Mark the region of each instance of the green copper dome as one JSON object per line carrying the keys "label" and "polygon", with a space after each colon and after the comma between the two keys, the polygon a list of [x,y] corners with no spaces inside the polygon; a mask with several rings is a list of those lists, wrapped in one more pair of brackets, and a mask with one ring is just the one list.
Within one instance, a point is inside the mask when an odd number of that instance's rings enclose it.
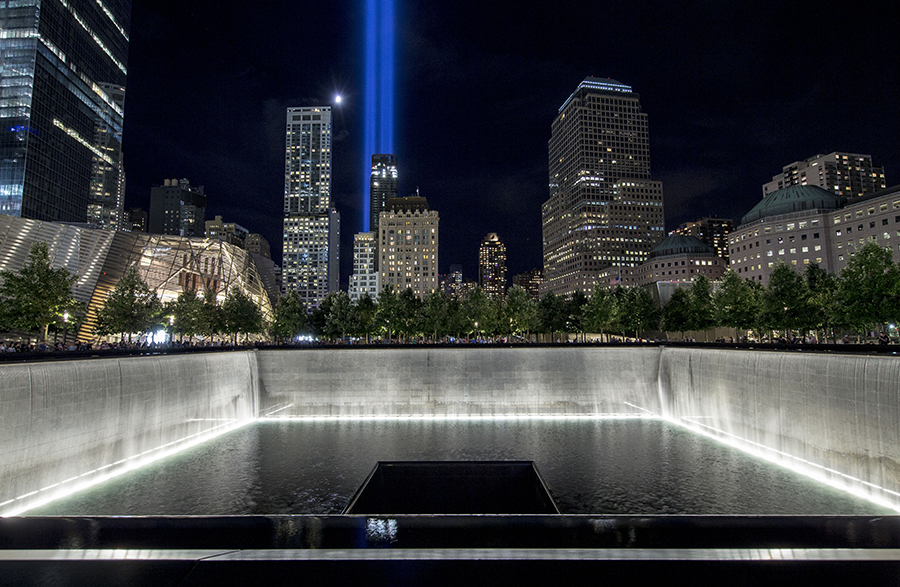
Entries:
{"label": "green copper dome", "polygon": [[687,235],[674,234],[665,238],[649,252],[649,257],[652,258],[680,254],[691,254],[695,255],[702,254],[716,254],[716,250],[696,237]]}
{"label": "green copper dome", "polygon": [[805,210],[822,209],[837,209],[843,205],[840,196],[831,193],[817,186],[792,185],[778,190],[768,195],[749,211],[741,220],[741,225],[763,218]]}

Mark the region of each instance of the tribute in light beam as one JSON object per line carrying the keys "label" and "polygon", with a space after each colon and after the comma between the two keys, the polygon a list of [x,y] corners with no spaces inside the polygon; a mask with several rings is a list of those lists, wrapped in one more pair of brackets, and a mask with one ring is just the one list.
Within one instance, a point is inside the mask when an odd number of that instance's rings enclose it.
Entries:
{"label": "tribute in light beam", "polygon": [[369,188],[371,155],[378,153],[393,153],[394,113],[394,0],[366,0],[365,67],[364,131],[362,187],[363,232],[370,231],[370,213]]}

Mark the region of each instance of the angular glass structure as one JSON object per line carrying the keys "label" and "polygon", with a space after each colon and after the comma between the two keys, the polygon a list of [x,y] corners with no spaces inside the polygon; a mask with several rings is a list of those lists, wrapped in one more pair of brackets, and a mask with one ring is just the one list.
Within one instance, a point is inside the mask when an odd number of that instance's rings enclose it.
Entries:
{"label": "angular glass structure", "polygon": [[0,0],[0,213],[47,221],[86,222],[114,229],[121,220],[124,185],[121,144],[131,8],[131,0]]}

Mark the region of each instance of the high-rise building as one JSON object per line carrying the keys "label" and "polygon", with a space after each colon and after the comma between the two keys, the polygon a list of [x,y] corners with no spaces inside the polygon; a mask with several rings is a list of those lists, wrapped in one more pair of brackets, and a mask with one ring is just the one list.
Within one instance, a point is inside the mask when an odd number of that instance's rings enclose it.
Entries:
{"label": "high-rise building", "polygon": [[379,220],[378,242],[379,266],[381,288],[391,284],[396,292],[411,288],[420,299],[438,288],[438,233],[439,217],[437,211],[431,210],[425,197],[403,197],[389,200],[385,211],[381,212]]}
{"label": "high-rise building", "polygon": [[380,288],[380,276],[376,267],[377,255],[376,237],[377,233],[373,231],[358,233],[354,235],[353,264],[353,274],[351,275],[348,293],[351,301],[357,303],[365,294],[369,294],[373,299],[377,299]]}
{"label": "high-rise building", "polygon": [[151,196],[149,218],[149,233],[172,235],[188,237],[203,237],[205,230],[205,215],[207,200],[203,186],[192,187],[188,179],[165,179],[163,185],[151,188]]}
{"label": "high-rise building", "polygon": [[125,225],[122,230],[133,232],[148,232],[148,215],[146,211],[140,208],[130,208],[125,211]]}
{"label": "high-rise building", "polygon": [[339,249],[340,217],[331,200],[332,166],[332,124],[330,107],[299,107],[287,109],[286,139],[282,277],[284,292],[296,291],[310,309],[317,307],[328,292],[337,291],[339,286]]}
{"label": "high-rise building", "polygon": [[846,199],[856,198],[887,188],[883,167],[874,166],[871,155],[837,152],[825,155],[821,154],[784,166],[782,174],[774,176],[772,181],[763,185],[763,198],[779,189],[793,185],[812,185],[821,187]]}
{"label": "high-rise building", "polygon": [[506,263],[507,259],[506,248],[496,233],[489,233],[482,241],[479,248],[479,284],[484,293],[493,298],[502,297],[506,292],[507,270]]}
{"label": "high-rise building", "polygon": [[391,154],[373,154],[372,159],[372,167],[370,179],[370,230],[377,232],[378,228],[379,215],[386,207],[387,201],[398,196],[398,172],[396,156]]}
{"label": "high-rise building", "polygon": [[0,214],[50,221],[86,223],[117,229],[122,221],[121,202],[124,181],[121,147],[131,8],[131,1],[102,2],[94,0],[69,0],[62,2],[19,1],[0,2],[0,199]]}
{"label": "high-rise building", "polygon": [[255,233],[249,233],[246,237],[244,243],[244,248],[249,252],[258,255],[267,259],[271,259],[270,243],[261,234]]}
{"label": "high-rise building", "polygon": [[542,206],[544,276],[544,291],[567,296],[579,289],[587,293],[610,271],[628,273],[646,259],[652,247],[664,238],[663,194],[661,182],[651,180],[647,115],[641,111],[639,96],[628,86],[611,79],[589,77],[582,82],[560,108],[552,126],[549,144],[549,173],[550,197]]}
{"label": "high-rise building", "polygon": [[695,221],[686,223],[670,233],[686,236],[692,236],[697,238],[706,244],[715,248],[719,258],[724,259],[727,266],[728,258],[728,236],[734,228],[734,222],[730,219],[725,219],[710,217],[703,217]]}
{"label": "high-rise building", "polygon": [[514,275],[512,279],[513,285],[517,285],[526,290],[535,301],[539,301],[541,289],[543,282],[543,270],[539,267],[526,272]]}

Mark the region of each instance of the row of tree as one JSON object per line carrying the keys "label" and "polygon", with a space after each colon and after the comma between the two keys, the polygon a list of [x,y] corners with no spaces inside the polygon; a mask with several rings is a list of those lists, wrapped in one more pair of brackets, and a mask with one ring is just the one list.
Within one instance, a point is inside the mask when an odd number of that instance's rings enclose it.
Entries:
{"label": "row of tree", "polygon": [[595,288],[590,296],[577,292],[567,299],[548,293],[537,303],[520,287],[512,287],[504,299],[491,299],[477,287],[459,300],[435,291],[421,301],[411,290],[384,289],[377,302],[366,295],[354,305],[344,291],[329,294],[318,309],[309,314],[296,294],[285,295],[276,309],[272,334],[281,341],[305,334],[330,339],[353,337],[368,340],[373,336],[403,340],[419,337],[438,340],[445,336],[466,337],[524,337],[539,332],[558,339],[561,333],[598,334],[608,340],[611,334],[636,336],[659,332],[680,333],[682,339],[687,331],[707,333],[717,327],[735,329],[735,336],[752,331],[758,339],[776,333],[786,337],[815,333],[818,339],[834,338],[837,329],[859,333],[879,330],[883,325],[900,320],[900,269],[892,260],[891,251],[870,243],[853,256],[838,277],[812,263],[801,273],[782,263],[774,266],[767,288],[730,270],[717,285],[701,275],[695,278],[690,287],[676,289],[667,304],[661,308],[646,288]]}
{"label": "row of tree", "polygon": [[[226,334],[237,340],[238,336],[266,333],[266,325],[260,308],[236,286],[228,291],[222,304],[218,304],[215,292],[207,290],[202,296],[192,290],[185,291],[171,302],[163,303],[140,277],[136,267],[131,266],[97,312],[96,335],[119,335],[130,340],[133,335],[162,330],[188,338],[201,334],[210,337]],[[0,272],[0,331],[20,330],[38,333],[39,342],[46,340],[49,327],[77,329],[85,315],[86,305],[74,298],[72,289],[78,278],[65,268],[52,268],[47,243],[39,242],[32,245],[28,260],[21,270]]]}
{"label": "row of tree", "polygon": [[[816,332],[833,339],[837,328],[864,333],[900,319],[900,267],[892,261],[891,251],[870,243],[851,258],[839,277],[811,264],[800,274],[782,263],[773,268],[767,287],[728,271],[717,287],[701,275],[687,288],[676,289],[668,303],[660,308],[646,288],[595,288],[590,296],[577,292],[568,299],[549,293],[536,302],[521,287],[513,286],[504,298],[490,298],[477,287],[458,300],[436,290],[421,300],[409,289],[398,292],[387,286],[376,300],[366,295],[356,304],[343,291],[330,294],[310,313],[296,293],[282,295],[272,322],[267,324],[258,306],[237,287],[230,289],[221,305],[213,291],[186,291],[164,305],[131,266],[97,313],[96,334],[128,336],[163,329],[182,337],[230,335],[234,339],[265,333],[282,343],[304,335],[335,340],[348,337],[407,341],[419,337],[435,340],[450,337],[526,338],[537,332],[557,337],[563,333],[595,333],[608,338],[612,334],[641,336],[654,331],[681,333],[724,327],[757,334],[776,331],[788,335]],[[46,243],[34,244],[27,264],[18,272],[0,272],[0,328],[36,331],[44,341],[49,325],[76,322],[86,308],[72,297],[72,287],[78,279],[64,268],[52,269]]]}

